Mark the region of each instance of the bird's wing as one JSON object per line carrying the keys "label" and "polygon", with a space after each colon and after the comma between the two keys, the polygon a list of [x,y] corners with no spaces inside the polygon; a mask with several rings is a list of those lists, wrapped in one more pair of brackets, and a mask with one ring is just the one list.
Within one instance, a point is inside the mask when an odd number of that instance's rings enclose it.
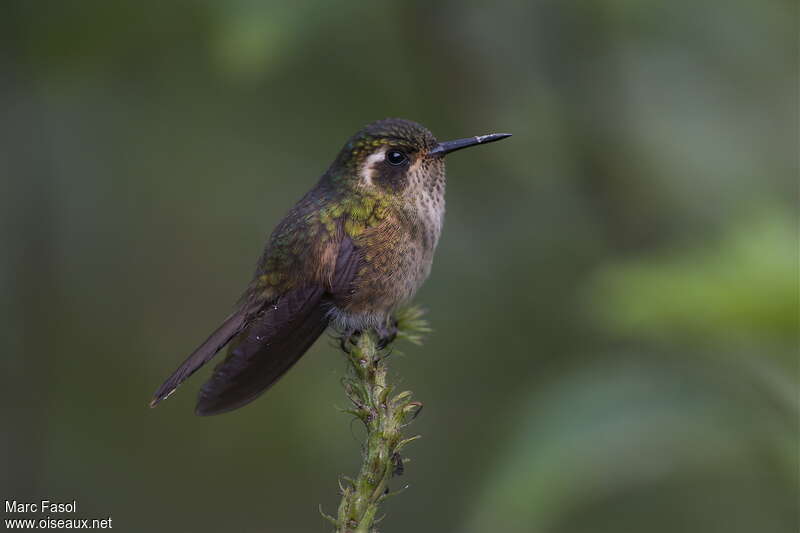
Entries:
{"label": "bird's wing", "polygon": [[330,286],[307,286],[289,290],[275,302],[266,306],[248,325],[232,344],[227,356],[215,369],[214,373],[201,389],[196,409],[197,415],[208,415],[219,414],[239,408],[254,400],[288,371],[311,346],[327,327],[332,294],[348,291],[358,268],[360,257],[349,238],[345,237],[340,245]]}

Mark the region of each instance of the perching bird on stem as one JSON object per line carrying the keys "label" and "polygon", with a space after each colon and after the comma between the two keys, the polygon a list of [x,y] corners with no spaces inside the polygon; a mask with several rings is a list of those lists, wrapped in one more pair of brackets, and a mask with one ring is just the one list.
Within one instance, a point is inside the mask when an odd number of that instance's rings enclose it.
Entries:
{"label": "perching bird on stem", "polygon": [[391,341],[397,331],[391,314],[399,305],[410,300],[430,272],[434,252],[441,232],[445,205],[445,155],[454,151],[507,138],[511,134],[493,134],[439,143],[427,129],[415,122],[390,118],[367,125],[347,142],[319,182],[295,205],[273,231],[252,280],[234,312],[180,366],[155,393],[151,408],[170,395],[180,384],[228,344],[228,352],[200,393],[195,413],[208,416],[236,409],[254,400],[281,377],[304,354],[329,325],[347,337],[369,328],[376,330],[384,343]]}

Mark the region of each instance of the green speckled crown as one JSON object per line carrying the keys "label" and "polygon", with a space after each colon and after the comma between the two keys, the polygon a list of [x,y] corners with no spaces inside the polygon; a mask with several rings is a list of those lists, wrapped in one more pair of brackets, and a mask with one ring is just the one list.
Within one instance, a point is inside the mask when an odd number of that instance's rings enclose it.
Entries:
{"label": "green speckled crown", "polygon": [[393,118],[388,118],[368,124],[350,138],[341,151],[331,168],[344,168],[353,169],[359,167],[366,157],[382,145],[389,144],[393,146],[419,150],[428,150],[436,146],[437,140],[427,128],[415,122],[403,119]]}

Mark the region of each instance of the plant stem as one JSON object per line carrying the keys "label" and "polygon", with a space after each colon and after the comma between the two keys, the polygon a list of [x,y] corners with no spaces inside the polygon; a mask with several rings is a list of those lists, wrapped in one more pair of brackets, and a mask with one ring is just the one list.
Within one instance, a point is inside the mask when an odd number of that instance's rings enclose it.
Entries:
{"label": "plant stem", "polygon": [[[422,403],[413,401],[410,390],[393,395],[394,386],[387,381],[387,365],[388,349],[377,349],[377,335],[370,330],[360,335],[355,345],[351,345],[347,357],[350,375],[343,379],[343,386],[352,406],[344,411],[357,417],[364,423],[367,433],[363,449],[363,461],[357,478],[353,479],[342,476],[339,484],[341,496],[337,517],[322,514],[335,525],[337,533],[375,533],[374,525],[380,520],[377,516],[380,503],[394,494],[389,492],[389,482],[394,475],[402,475],[405,461],[400,454],[404,447],[419,436],[404,439],[401,431],[416,415],[422,407]],[[398,315],[399,329],[398,337],[418,341],[417,333],[428,331],[418,309],[412,307]]]}

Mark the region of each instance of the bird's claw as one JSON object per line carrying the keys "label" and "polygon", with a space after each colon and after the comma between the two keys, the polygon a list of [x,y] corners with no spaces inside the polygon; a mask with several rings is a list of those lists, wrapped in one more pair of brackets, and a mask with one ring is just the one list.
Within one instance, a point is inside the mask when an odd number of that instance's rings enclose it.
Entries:
{"label": "bird's claw", "polygon": [[392,318],[389,323],[376,328],[376,331],[379,337],[377,345],[378,350],[382,350],[392,342],[394,341],[398,333],[398,321]]}
{"label": "bird's claw", "polygon": [[356,345],[361,334],[359,330],[352,329],[348,329],[343,332],[339,339],[340,347],[342,351],[349,355],[351,347]]}

